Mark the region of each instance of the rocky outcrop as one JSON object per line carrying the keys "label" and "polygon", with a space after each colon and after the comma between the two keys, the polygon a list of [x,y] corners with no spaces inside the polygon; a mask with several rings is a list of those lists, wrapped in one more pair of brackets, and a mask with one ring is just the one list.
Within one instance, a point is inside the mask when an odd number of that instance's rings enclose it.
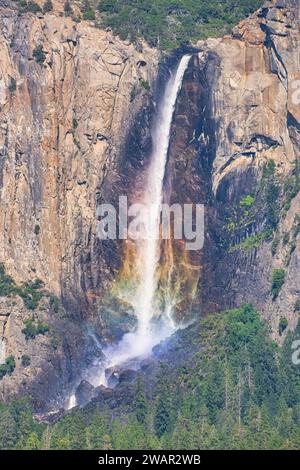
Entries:
{"label": "rocky outcrop", "polygon": [[[209,95],[209,104],[204,111],[207,120],[213,119],[215,127],[212,140],[208,131],[198,139],[207,141],[206,148],[214,151],[211,159],[212,171],[207,173],[211,180],[211,188],[213,195],[208,208],[207,228],[214,239],[215,252],[208,246],[206,250],[207,267],[204,266],[202,307],[204,311],[222,310],[251,301],[271,324],[274,336],[279,339],[279,324],[286,319],[292,329],[298,321],[296,303],[299,298],[299,267],[300,243],[298,235],[299,219],[299,153],[300,149],[299,80],[300,76],[299,55],[299,1],[268,2],[256,13],[234,28],[232,35],[198,44],[202,51],[198,56],[206,65],[205,80],[213,84],[207,91]],[[277,295],[272,288],[272,277],[277,269],[284,270],[284,281]],[[207,150],[199,153],[199,164],[206,158]],[[207,67],[212,62],[212,55],[215,63],[212,67]]]}

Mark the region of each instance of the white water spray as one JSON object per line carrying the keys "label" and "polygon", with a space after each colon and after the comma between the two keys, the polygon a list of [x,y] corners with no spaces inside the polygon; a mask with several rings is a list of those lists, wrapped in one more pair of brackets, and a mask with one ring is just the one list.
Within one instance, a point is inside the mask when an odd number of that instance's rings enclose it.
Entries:
{"label": "white water spray", "polygon": [[[160,242],[159,238],[160,216],[160,208],[163,197],[163,183],[168,152],[171,125],[178,94],[181,88],[183,78],[191,56],[186,55],[182,57],[176,71],[168,81],[161,105],[157,115],[154,128],[152,132],[153,150],[151,157],[143,203],[151,212],[151,216],[148,220],[147,229],[147,236],[145,240],[139,240],[137,247],[137,269],[139,273],[139,283],[132,303],[137,320],[137,328],[135,332],[126,334],[117,345],[108,347],[104,352],[108,360],[108,367],[118,366],[137,357],[141,358],[145,357],[151,353],[152,348],[162,340],[169,336],[177,329],[172,319],[171,305],[167,305],[162,313],[155,298],[158,286],[157,270],[160,258]],[[105,385],[104,373],[100,380],[101,384]],[[156,318],[160,321],[155,322]]]}
{"label": "white water spray", "polygon": [[[106,357],[106,363],[101,365],[99,373],[95,375],[95,371],[87,373],[88,379],[95,387],[101,385],[108,386],[105,373],[105,369],[116,367],[117,368],[131,361],[130,367],[137,367],[142,359],[150,355],[154,346],[174,333],[177,328],[172,319],[172,305],[171,300],[165,299],[165,306],[163,312],[156,299],[156,295],[158,288],[157,270],[159,266],[160,256],[160,241],[158,236],[160,227],[160,209],[163,198],[163,184],[168,153],[171,125],[177,98],[191,56],[186,55],[182,57],[176,71],[170,78],[166,86],[165,92],[155,120],[155,125],[152,131],[153,151],[151,157],[143,203],[151,213],[151,217],[147,218],[147,234],[146,239],[137,241],[137,255],[136,262],[139,281],[132,303],[137,320],[137,327],[135,332],[125,334],[120,342],[116,345],[106,347],[103,352]],[[76,405],[76,397],[73,393],[69,399],[68,410]]]}
{"label": "white water spray", "polygon": [[69,398],[67,403],[66,408],[68,410],[70,410],[76,406],[77,404],[75,393],[72,393]]}

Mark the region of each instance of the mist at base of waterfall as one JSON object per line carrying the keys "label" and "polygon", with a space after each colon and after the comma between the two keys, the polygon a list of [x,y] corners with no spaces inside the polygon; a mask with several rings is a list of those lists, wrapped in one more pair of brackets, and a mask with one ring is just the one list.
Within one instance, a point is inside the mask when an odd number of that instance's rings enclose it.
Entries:
{"label": "mist at base of waterfall", "polygon": [[175,326],[170,322],[166,323],[166,322],[159,321],[149,326],[151,327],[144,331],[137,330],[136,332],[130,332],[124,335],[120,342],[115,345],[108,345],[103,351],[106,361],[105,359],[104,369],[98,378],[92,376],[90,382],[95,386],[108,386],[108,378],[104,371],[116,367],[120,370],[127,370],[125,369],[137,370],[140,366],[141,362],[151,356],[153,348],[161,342],[172,335],[176,330]]}
{"label": "mist at base of waterfall", "polygon": [[[147,329],[142,331],[138,329],[134,332],[127,332],[118,343],[109,345],[101,349],[102,355],[101,361],[97,360],[86,370],[81,379],[85,380],[95,387],[113,388],[111,377],[116,371],[119,375],[122,371],[131,370],[136,371],[140,369],[141,365],[144,361],[152,356],[153,348],[174,334],[180,327],[175,325],[171,320],[167,321],[162,318],[152,322]],[[78,384],[70,395],[65,406],[66,410],[70,410],[77,406],[76,391]],[[99,341],[96,346],[100,347]]]}
{"label": "mist at base of waterfall", "polygon": [[[170,138],[171,126],[177,99],[191,55],[185,55],[180,60],[176,70],[171,74],[166,86],[162,100],[158,108],[151,133],[152,137],[153,147],[143,201],[148,211],[152,215],[148,229],[149,236],[142,241],[137,240],[136,244],[137,252],[136,263],[134,269],[138,271],[139,282],[133,298],[132,304],[137,321],[136,331],[127,333],[123,337],[116,345],[110,345],[101,350],[105,358],[86,370],[83,378],[95,387],[103,386],[107,388],[110,375],[115,367],[117,371],[138,369],[142,361],[151,355],[153,347],[172,335],[180,327],[172,321],[172,303],[165,297],[164,302],[167,308],[157,309],[156,296],[159,286],[158,268],[161,258],[161,241],[158,236],[160,224],[160,208],[163,201],[163,189]],[[71,394],[68,405],[69,409],[76,404],[76,392]]]}

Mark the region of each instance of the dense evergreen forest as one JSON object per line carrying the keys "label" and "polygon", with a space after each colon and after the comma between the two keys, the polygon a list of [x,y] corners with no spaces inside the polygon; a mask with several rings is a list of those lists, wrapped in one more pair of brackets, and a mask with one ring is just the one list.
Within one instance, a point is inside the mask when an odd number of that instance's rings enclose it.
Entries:
{"label": "dense evergreen forest", "polygon": [[115,408],[102,407],[95,401],[83,409],[76,409],[52,425],[37,423],[33,418],[30,402],[26,400],[13,401],[9,404],[0,404],[0,449],[7,449],[134,449],[300,449],[300,366],[292,363],[292,341],[299,336],[300,328],[293,334],[288,334],[282,347],[271,341],[267,327],[252,306],[246,305],[239,309],[208,317],[180,333],[176,339],[177,347],[187,359],[185,367],[161,363],[153,388],[146,390],[145,377],[141,374],[132,386],[134,397],[131,408],[121,403]]}

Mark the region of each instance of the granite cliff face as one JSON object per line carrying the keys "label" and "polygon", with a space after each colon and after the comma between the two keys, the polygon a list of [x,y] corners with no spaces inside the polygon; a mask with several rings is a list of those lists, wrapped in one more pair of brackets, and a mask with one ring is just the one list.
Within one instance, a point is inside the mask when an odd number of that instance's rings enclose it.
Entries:
{"label": "granite cliff face", "polygon": [[[18,284],[39,279],[43,281],[48,291],[58,297],[66,310],[70,325],[64,328],[67,339],[60,353],[69,363],[68,369],[76,368],[81,361],[83,332],[74,333],[75,324],[97,311],[97,302],[103,291],[103,284],[112,278],[114,260],[96,240],[96,208],[101,198],[111,196],[103,190],[104,183],[111,193],[115,181],[121,179],[121,154],[134,119],[148,119],[142,112],[150,107],[148,90],[156,78],[159,53],[141,44],[139,50],[131,44],[119,41],[111,32],[98,30],[88,22],[77,24],[69,18],[61,17],[56,12],[44,15],[24,14],[20,16],[15,2],[1,1],[0,6],[0,33],[1,37],[0,60],[0,198],[1,202],[0,229],[0,260],[5,264],[5,271]],[[8,396],[9,392],[17,389],[28,372],[20,366],[21,354],[31,354],[31,377],[49,372],[48,361],[51,348],[44,354],[42,344],[47,343],[47,337],[40,335],[24,344],[23,323],[33,313],[17,306],[9,306],[5,300],[1,300],[1,320],[8,325],[2,332],[2,361],[12,353],[16,360],[15,379],[6,375],[1,382],[2,395]],[[48,313],[43,315],[49,324],[59,322]],[[39,343],[39,354],[35,355],[33,342]],[[22,343],[24,347],[17,347],[16,342]],[[59,7],[63,8],[63,2],[57,2]],[[33,315],[40,317],[36,309]],[[9,334],[9,328],[13,329],[13,335]]]}
{"label": "granite cliff face", "polygon": [[[287,323],[292,330],[298,322],[299,298],[299,176],[299,80],[300,74],[299,51],[299,1],[266,2],[260,10],[237,26],[230,36],[197,43],[200,52],[192,57],[181,94],[178,99],[170,146],[167,180],[172,202],[200,202],[206,206],[205,246],[201,253],[193,257],[192,264],[199,277],[196,311],[207,313],[237,307],[246,302],[252,302],[269,322],[274,337],[281,342]],[[280,278],[278,292],[273,279],[276,275]]]}
{"label": "granite cliff face", "polygon": [[[199,141],[207,140],[205,148],[211,150],[210,159],[212,169],[210,173],[212,198],[210,202],[209,232],[213,237],[216,251],[208,256],[208,275],[203,280],[203,309],[209,311],[221,310],[251,301],[270,323],[275,337],[279,337],[278,328],[287,319],[290,327],[294,328],[298,320],[297,301],[299,297],[299,266],[300,246],[298,234],[299,230],[299,132],[300,128],[299,99],[299,81],[300,75],[299,50],[299,1],[275,1],[266,3],[259,12],[237,26],[231,35],[220,40],[210,40],[205,44],[198,44],[204,50],[199,56],[204,65],[206,81],[211,83],[209,105],[205,112],[214,123],[213,133],[200,134]],[[272,277],[278,269],[283,270],[284,281],[279,292],[272,291]]]}
{"label": "granite cliff face", "polygon": [[[88,366],[99,351],[90,327],[98,334],[115,331],[122,335],[122,315],[115,315],[114,307],[99,315],[101,303],[122,265],[123,245],[116,242],[100,242],[96,236],[96,209],[100,202],[116,202],[118,197],[142,186],[151,146],[150,129],[151,119],[170,67],[174,66],[176,55],[167,58],[144,44],[137,46],[121,41],[109,31],[100,31],[87,22],[77,23],[55,14],[19,16],[14,2],[2,1],[0,13],[1,48],[0,53],[0,260],[18,287],[39,278],[46,284],[38,289],[44,293],[34,311],[17,294],[0,297],[1,360],[14,355],[16,366],[12,375],[6,374],[0,382],[0,395],[5,398],[16,392],[33,394],[38,408],[45,408],[49,400],[60,404],[68,385],[75,380],[77,371]],[[300,308],[300,241],[299,151],[300,115],[299,1],[269,1],[255,14],[238,25],[228,37],[199,42],[190,62],[177,103],[172,129],[165,187],[170,202],[201,202],[206,206],[205,244],[202,252],[192,254],[184,270],[183,291],[191,283],[198,283],[192,311],[194,315],[220,311],[251,301],[270,323],[273,336],[280,341],[289,327],[295,328]],[[39,319],[49,325],[49,331],[26,340],[23,332],[25,320],[31,319],[33,313],[35,323]],[[31,357],[31,365],[24,367],[21,360],[24,355]],[[186,301],[178,305],[179,315],[185,315]],[[276,272],[280,280],[275,287],[272,279]]]}

